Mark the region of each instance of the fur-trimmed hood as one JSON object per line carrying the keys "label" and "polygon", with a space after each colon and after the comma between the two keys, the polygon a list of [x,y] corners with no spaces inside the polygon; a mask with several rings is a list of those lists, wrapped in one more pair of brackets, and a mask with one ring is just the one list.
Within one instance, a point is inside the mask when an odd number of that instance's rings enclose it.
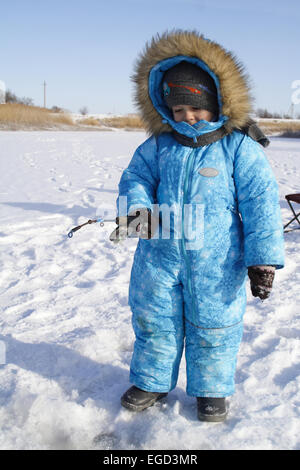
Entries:
{"label": "fur-trimmed hood", "polygon": [[[252,99],[250,95],[249,79],[242,65],[231,52],[227,51],[217,43],[205,38],[197,32],[176,30],[152,38],[151,42],[146,44],[145,49],[138,58],[132,78],[135,84],[135,101],[148,131],[151,134],[157,135],[163,132],[170,132],[172,129],[189,137],[196,137],[201,134],[213,131],[223,125],[229,133],[235,128],[243,128],[249,119]],[[183,60],[187,60],[203,68],[214,78],[217,87],[220,112],[218,122],[209,123],[200,129],[185,123],[175,123],[171,114],[164,101],[162,94],[162,79],[164,72]]]}

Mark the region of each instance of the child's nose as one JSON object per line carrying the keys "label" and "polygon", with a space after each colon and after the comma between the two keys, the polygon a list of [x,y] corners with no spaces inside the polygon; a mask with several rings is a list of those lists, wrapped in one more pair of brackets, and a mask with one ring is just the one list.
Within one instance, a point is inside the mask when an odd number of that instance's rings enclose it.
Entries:
{"label": "child's nose", "polygon": [[189,122],[194,120],[194,115],[192,111],[188,110],[185,113],[185,121]]}

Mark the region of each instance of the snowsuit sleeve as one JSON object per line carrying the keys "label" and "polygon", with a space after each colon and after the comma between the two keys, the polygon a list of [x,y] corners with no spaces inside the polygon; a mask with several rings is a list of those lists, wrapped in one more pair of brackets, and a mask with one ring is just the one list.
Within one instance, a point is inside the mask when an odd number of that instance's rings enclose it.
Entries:
{"label": "snowsuit sleeve", "polygon": [[275,177],[268,161],[264,153],[259,144],[255,142],[249,137],[244,137],[236,153],[234,167],[234,177],[237,193],[239,211],[242,217],[244,237],[244,254],[245,264],[247,267],[257,265],[272,265],[279,269],[284,267],[284,247],[283,228],[280,210],[278,187]]}
{"label": "snowsuit sleeve", "polygon": [[138,208],[147,208],[151,210],[156,198],[156,189],[158,185],[158,176],[157,149],[156,138],[152,136],[137,148],[127,169],[124,170],[119,185],[119,195],[117,201],[117,212],[118,216],[123,216],[127,215]]}

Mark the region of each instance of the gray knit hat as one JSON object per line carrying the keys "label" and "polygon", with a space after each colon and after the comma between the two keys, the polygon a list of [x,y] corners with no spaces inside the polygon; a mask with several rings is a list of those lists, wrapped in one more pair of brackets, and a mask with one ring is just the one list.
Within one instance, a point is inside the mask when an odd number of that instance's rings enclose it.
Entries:
{"label": "gray knit hat", "polygon": [[186,61],[183,61],[178,64],[167,71],[166,72],[163,78],[163,94],[166,104],[170,109],[174,106],[182,104],[196,107],[210,111],[215,115],[218,115],[218,101],[216,85],[213,79],[209,74],[199,67]]}

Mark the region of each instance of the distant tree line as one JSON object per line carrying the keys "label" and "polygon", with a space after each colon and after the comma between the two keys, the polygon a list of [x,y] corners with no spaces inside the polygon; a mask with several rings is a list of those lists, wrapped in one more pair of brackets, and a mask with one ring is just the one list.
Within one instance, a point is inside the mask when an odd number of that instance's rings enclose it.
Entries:
{"label": "distant tree line", "polygon": [[27,97],[23,97],[21,98],[15,95],[12,91],[8,89],[5,94],[5,102],[8,103],[14,103],[23,104],[29,106],[33,106],[34,104],[33,100],[32,99]]}
{"label": "distant tree line", "polygon": [[[260,118],[264,118],[283,119],[292,119],[292,116],[286,113],[272,113],[267,110],[267,109],[260,108],[256,110],[256,116]],[[296,119],[300,119],[300,114],[296,115],[298,116],[295,116]]]}
{"label": "distant tree line", "polygon": [[[24,97],[20,98],[14,93],[10,90],[8,88],[5,93],[5,103],[9,103],[22,104],[28,106],[36,106],[34,105],[34,101],[33,99],[28,97]],[[52,111],[57,113],[64,112],[63,108],[61,108],[57,106],[53,106],[51,109]]]}

